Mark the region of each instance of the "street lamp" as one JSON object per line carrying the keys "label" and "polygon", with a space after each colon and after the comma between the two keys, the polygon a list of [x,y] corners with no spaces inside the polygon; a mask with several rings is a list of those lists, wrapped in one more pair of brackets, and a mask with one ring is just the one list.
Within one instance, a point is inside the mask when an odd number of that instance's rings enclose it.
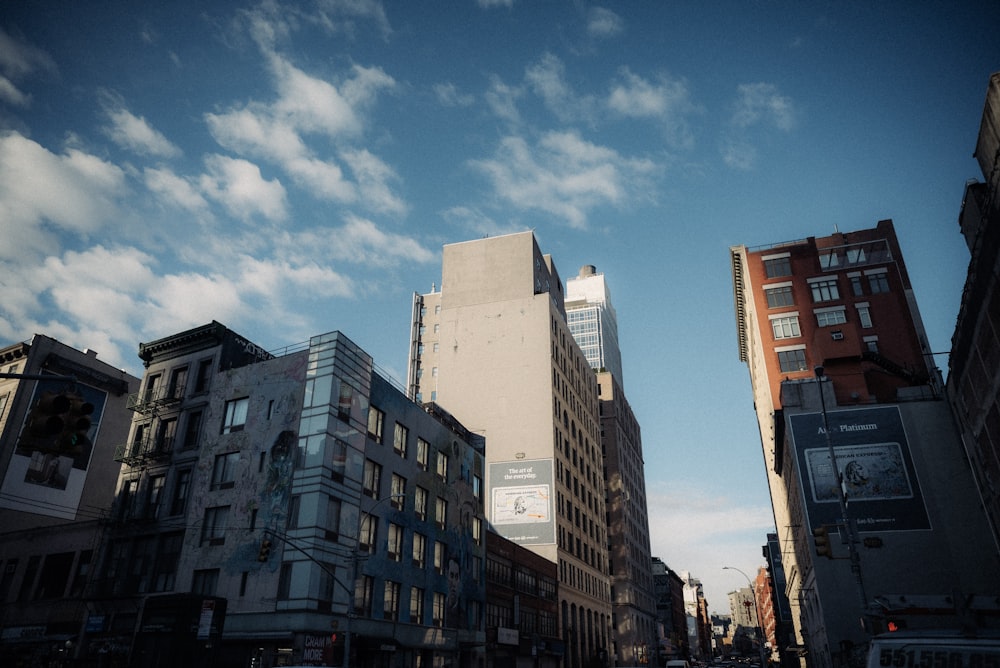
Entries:
{"label": "street lamp", "polygon": [[[351,575],[349,581],[352,587],[348,592],[348,603],[345,628],[343,668],[350,668],[351,646],[351,621],[354,616],[354,610],[357,587],[357,580],[359,556],[360,535],[363,512],[359,501],[358,525],[351,561]],[[371,516],[373,511],[380,505],[388,501],[405,498],[405,494],[391,494],[374,503],[367,514]]]}
{"label": "street lamp", "polygon": [[738,572],[744,576],[748,583],[752,595],[755,612],[756,622],[756,627],[758,638],[758,642],[761,664],[761,668],[766,668],[767,663],[764,646],[763,624],[760,615],[759,607],[757,601],[756,592],[752,582],[748,575],[743,571],[734,567],[724,566],[722,570],[733,570]]}

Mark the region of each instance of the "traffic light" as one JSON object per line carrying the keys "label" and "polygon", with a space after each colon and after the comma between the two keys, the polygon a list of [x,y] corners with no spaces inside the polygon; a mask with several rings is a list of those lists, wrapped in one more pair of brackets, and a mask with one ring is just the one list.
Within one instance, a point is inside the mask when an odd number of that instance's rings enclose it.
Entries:
{"label": "traffic light", "polygon": [[62,394],[66,401],[67,409],[63,417],[63,427],[56,441],[62,454],[73,456],[82,454],[84,447],[90,444],[88,434],[92,423],[90,416],[94,410],[94,406],[78,394]]}
{"label": "traffic light", "polygon": [[268,561],[272,543],[270,539],[265,537],[261,542],[258,555],[258,562],[266,562]]}
{"label": "traffic light", "polygon": [[64,394],[59,394],[44,390],[40,395],[38,400],[29,412],[21,439],[20,448],[45,452],[55,452],[56,448],[53,439],[62,432],[65,427],[64,414],[69,410],[70,404],[69,398]]}
{"label": "traffic light", "polygon": [[833,558],[832,548],[829,537],[829,529],[827,525],[822,525],[813,529],[813,533],[816,552],[817,556],[823,556],[829,558]]}

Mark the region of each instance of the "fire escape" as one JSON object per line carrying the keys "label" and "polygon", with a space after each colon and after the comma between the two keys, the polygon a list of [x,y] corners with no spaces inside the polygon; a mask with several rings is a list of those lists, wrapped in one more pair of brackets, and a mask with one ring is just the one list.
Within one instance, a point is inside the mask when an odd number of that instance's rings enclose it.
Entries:
{"label": "fire escape", "polygon": [[184,386],[172,385],[167,387],[153,387],[144,392],[128,395],[127,408],[135,413],[131,440],[116,447],[114,460],[132,467],[141,466],[169,459],[172,453],[176,432],[176,419],[167,420],[163,419],[163,411],[174,411],[184,396]]}

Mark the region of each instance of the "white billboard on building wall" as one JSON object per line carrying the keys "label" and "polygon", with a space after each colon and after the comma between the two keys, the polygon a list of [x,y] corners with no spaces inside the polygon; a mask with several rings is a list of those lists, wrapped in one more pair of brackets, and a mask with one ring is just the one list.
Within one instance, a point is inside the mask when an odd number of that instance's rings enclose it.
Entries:
{"label": "white billboard on building wall", "polygon": [[524,544],[550,544],[555,542],[555,526],[552,493],[554,488],[552,459],[522,460],[492,463],[489,468],[490,496],[490,521],[497,532],[515,543]]}

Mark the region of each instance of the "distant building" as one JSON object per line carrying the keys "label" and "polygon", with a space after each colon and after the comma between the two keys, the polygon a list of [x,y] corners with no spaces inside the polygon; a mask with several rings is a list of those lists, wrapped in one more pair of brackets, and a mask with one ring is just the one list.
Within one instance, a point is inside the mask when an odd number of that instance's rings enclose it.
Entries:
{"label": "distant building", "polygon": [[552,258],[540,252],[532,231],[444,245],[441,290],[415,296],[407,387],[416,402],[434,401],[445,407],[471,430],[487,437],[487,518],[498,533],[559,565],[559,633],[565,652],[563,665],[582,666],[608,655],[612,640],[612,607],[609,574],[607,511],[600,429],[598,381],[567,326],[564,289]]}
{"label": "distant building", "polygon": [[133,666],[152,665],[153,657],[174,664],[271,667],[294,664],[339,665],[347,652],[354,667],[382,666],[391,657],[411,665],[484,665],[485,526],[483,520],[483,441],[436,405],[417,406],[374,369],[373,359],[340,332],[321,335],[275,356],[216,322],[138,346],[146,368],[141,390],[133,396],[132,436],[118,454],[124,466],[118,484],[113,530],[100,569],[99,594],[109,625],[90,634],[91,643],[127,648]]}
{"label": "distant building", "polygon": [[[761,601],[761,616],[764,622],[766,635],[770,644],[772,660],[780,663],[786,655],[786,649],[796,644],[790,605],[787,596],[787,581],[777,533],[768,533],[767,542],[762,549],[762,553],[767,563],[768,599]],[[797,660],[792,663],[798,664]]]}
{"label": "distant building", "polygon": [[[687,634],[687,626],[684,596],[684,582],[679,574],[672,570],[659,557],[652,557],[652,568],[656,598],[658,630],[658,665],[665,666],[667,660],[674,658],[686,658],[690,656]],[[654,665],[651,658],[650,665]]]}
{"label": "distant building", "polygon": [[598,273],[593,265],[584,265],[576,278],[567,279],[565,305],[568,325],[570,330],[592,369],[609,371],[624,387],[624,379],[618,334],[617,315],[611,300],[610,290],[606,283],[604,273]]}
{"label": "distant building", "polygon": [[[736,245],[731,252],[740,359],[748,365],[797,642],[803,643],[815,668],[854,663],[871,633],[883,627],[887,618],[918,599],[942,613],[912,620],[909,624],[961,624],[950,594],[958,589],[968,596],[996,596],[998,558],[933,361],[892,221],[882,220],[875,228],[750,248]],[[800,645],[788,647],[781,663],[798,661]]]}
{"label": "distant building", "polygon": [[614,631],[614,654],[617,665],[632,666],[648,663],[657,646],[656,605],[652,571],[641,431],[622,386],[621,363],[616,316],[604,275],[597,273],[595,267],[588,265],[582,268],[578,276],[567,281],[566,314],[570,331],[597,375],[600,403],[601,436],[608,520],[609,567],[611,572]]}
{"label": "distant building", "polygon": [[[138,379],[98,359],[96,351],[81,351],[38,333],[28,342],[0,348],[0,423],[0,656],[11,665],[54,665],[77,659],[86,653],[80,642],[84,627],[106,623],[99,615],[90,614],[90,584],[98,549],[104,534],[120,466],[112,458],[117,446],[127,438],[130,418],[125,399],[138,388]],[[40,418],[55,421],[53,430],[40,429]],[[44,406],[54,407],[46,414]]]}
{"label": "distant building", "polygon": [[949,358],[948,394],[977,483],[983,505],[989,518],[995,543],[1000,550],[1000,391],[1000,294],[997,277],[1000,270],[1000,125],[1000,71],[990,77],[975,153],[985,182],[967,183],[958,222],[971,256]]}

